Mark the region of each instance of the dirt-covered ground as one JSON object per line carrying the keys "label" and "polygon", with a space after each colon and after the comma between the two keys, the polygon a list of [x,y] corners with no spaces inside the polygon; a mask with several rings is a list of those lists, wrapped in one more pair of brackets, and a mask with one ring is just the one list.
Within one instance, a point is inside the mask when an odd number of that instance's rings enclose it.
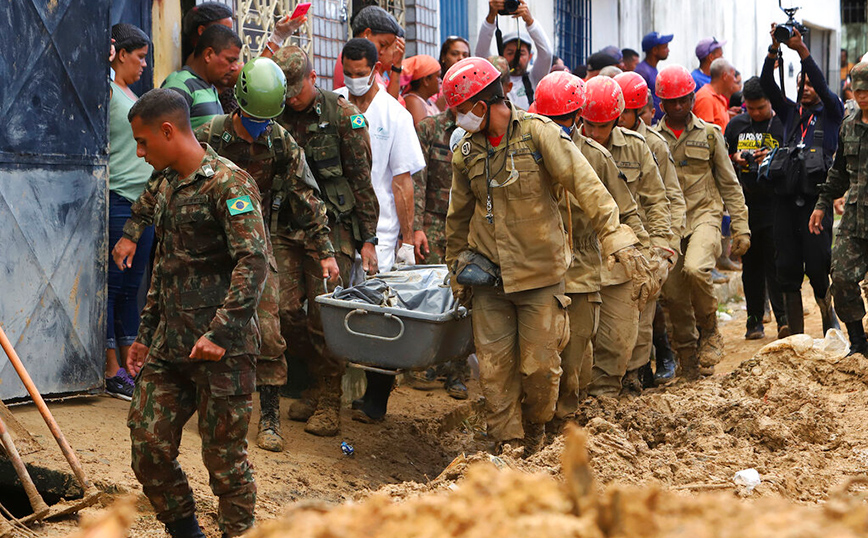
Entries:
{"label": "dirt-covered ground", "polygon": [[[590,470],[596,478],[600,518],[612,517],[622,487],[642,487],[630,494],[646,500],[622,509],[681,513],[687,523],[702,514],[707,521],[725,521],[747,503],[755,519],[766,510],[779,510],[790,503],[808,506],[788,517],[828,526],[829,507],[844,506],[851,512],[853,498],[835,491],[868,471],[868,430],[863,411],[868,403],[868,358],[844,358],[812,348],[810,338],[757,353],[774,339],[774,323],[767,325],[766,340],[744,341],[744,307],[730,303],[733,319],[722,324],[727,354],[712,378],[650,390],[637,398],[592,401],[583,407],[577,422],[586,428]],[[611,526],[595,523],[576,535],[575,499],[563,495],[562,436],[528,461],[505,454],[492,467],[468,473],[471,463],[491,460],[474,403],[453,401],[441,390],[423,392],[400,386],[395,392],[386,422],[376,425],[354,423],[345,411],[341,437],[319,438],[304,433],[301,424],[283,421],[289,448],[282,455],[262,451],[254,446],[255,426],[250,427],[251,456],[259,486],[258,521],[265,522],[292,508],[291,520],[317,526],[324,531],[303,536],[351,536],[353,525],[331,528],[327,522],[389,514],[405,519],[428,513],[432,521],[444,521],[442,509],[425,508],[445,496],[468,504],[467,495],[483,498],[520,486],[541,491],[539,502],[515,512],[516,518],[532,517],[537,506],[540,517],[522,522],[529,533],[541,521],[564,524],[570,536],[616,536]],[[113,497],[133,492],[139,511],[132,524],[132,536],[161,536],[163,529],[153,516],[129,467],[129,441],[125,423],[127,403],[106,397],[89,397],[50,406],[92,480]],[[180,460],[196,492],[202,522],[209,536],[219,536],[214,520],[215,505],[199,453],[200,440],[192,420],[185,431]],[[62,458],[33,406],[13,407],[13,415],[35,435],[44,449],[24,459],[50,468],[63,468]],[[716,526],[674,528],[658,522],[655,532],[644,528],[636,536],[730,536],[709,531]],[[731,484],[734,472],[755,467],[763,481],[752,493]],[[40,535],[61,536],[74,531],[80,520],[67,518],[34,528]],[[805,285],[806,331],[820,338],[820,317]],[[742,534],[748,536],[818,536],[807,522],[797,534]],[[364,535],[393,536],[401,527],[370,527]],[[355,447],[354,457],[343,456],[339,442],[347,441]],[[350,500],[362,502],[326,512],[324,507]],[[465,521],[464,527],[451,529],[454,536],[476,527]],[[446,536],[449,532],[405,533],[405,535]],[[301,509],[296,501],[313,501],[315,506]],[[847,522],[836,536],[850,536]],[[85,517],[98,513],[97,507],[83,511]],[[711,506],[724,506],[712,519]],[[302,528],[282,521],[281,528]],[[857,483],[850,490],[858,492],[864,487]],[[695,504],[682,505],[685,495]],[[818,512],[817,502],[828,508]]]}

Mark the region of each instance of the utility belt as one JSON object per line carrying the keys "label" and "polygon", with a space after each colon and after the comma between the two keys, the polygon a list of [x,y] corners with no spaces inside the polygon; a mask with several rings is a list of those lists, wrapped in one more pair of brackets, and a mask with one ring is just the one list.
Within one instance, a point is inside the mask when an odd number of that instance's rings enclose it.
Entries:
{"label": "utility belt", "polygon": [[820,193],[817,186],[825,182],[827,173],[833,162],[832,158],[826,156],[823,147],[823,140],[824,132],[820,129],[815,129],[813,136],[813,143],[807,147],[803,142],[793,145],[794,140],[790,140],[790,145],[773,149],[763,162],[759,169],[760,178],[771,182],[775,194],[782,196],[816,196]]}

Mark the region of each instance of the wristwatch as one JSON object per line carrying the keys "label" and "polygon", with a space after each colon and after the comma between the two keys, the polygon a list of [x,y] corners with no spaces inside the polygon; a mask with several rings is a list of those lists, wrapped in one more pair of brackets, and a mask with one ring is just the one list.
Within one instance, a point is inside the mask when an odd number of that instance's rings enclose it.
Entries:
{"label": "wristwatch", "polygon": [[378,237],[374,236],[370,238],[369,238],[363,242],[368,243],[369,243],[375,246],[379,245],[378,244]]}
{"label": "wristwatch", "polygon": [[392,65],[390,69],[394,72],[400,74],[403,72],[403,67],[401,66],[396,67],[395,65]]}

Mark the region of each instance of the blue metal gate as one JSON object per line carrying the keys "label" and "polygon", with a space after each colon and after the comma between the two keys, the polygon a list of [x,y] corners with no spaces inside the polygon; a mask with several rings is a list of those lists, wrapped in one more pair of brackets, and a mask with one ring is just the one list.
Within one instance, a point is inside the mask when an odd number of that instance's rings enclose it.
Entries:
{"label": "blue metal gate", "polygon": [[591,43],[591,0],[555,0],[555,45],[558,55],[571,70],[580,65],[584,65],[590,53]]}
{"label": "blue metal gate", "polygon": [[468,2],[465,0],[441,0],[440,5],[441,37],[441,44],[448,36],[459,36],[467,39],[469,35]]}
{"label": "blue metal gate", "polygon": [[[13,0],[5,2],[0,22],[0,118],[0,250],[0,323],[25,363],[39,390],[47,395],[85,391],[102,385],[105,351],[107,144],[109,0]],[[4,354],[0,354],[0,399],[20,398],[27,394]]]}

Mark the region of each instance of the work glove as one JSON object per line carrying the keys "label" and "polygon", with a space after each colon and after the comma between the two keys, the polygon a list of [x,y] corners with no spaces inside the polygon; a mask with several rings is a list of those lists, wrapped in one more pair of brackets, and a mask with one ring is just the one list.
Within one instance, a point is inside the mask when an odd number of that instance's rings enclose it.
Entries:
{"label": "work glove", "polygon": [[628,246],[617,251],[608,257],[607,262],[609,270],[613,269],[616,262],[622,264],[627,275],[633,281],[633,290],[631,298],[636,301],[640,311],[644,310],[648,298],[660,292],[660,286],[654,274],[654,270],[646,257],[635,246]]}
{"label": "work glove", "polygon": [[401,264],[409,266],[415,265],[415,248],[412,243],[404,242],[398,249],[396,255],[396,265]]}
{"label": "work glove", "polygon": [[735,256],[742,256],[749,250],[751,243],[749,234],[740,234],[733,237],[731,247],[731,254]]}
{"label": "work glove", "polygon": [[[658,286],[658,290],[662,289],[662,285],[666,282],[670,272],[677,262],[678,256],[674,250],[664,247],[652,247],[650,255],[650,264],[653,270]],[[652,294],[651,298],[656,297]]]}
{"label": "work glove", "polygon": [[276,23],[273,31],[266,43],[270,42],[276,44],[279,49],[282,46],[285,40],[291,36],[302,24],[307,17],[300,17],[296,19],[290,19],[290,15],[286,15]]}

